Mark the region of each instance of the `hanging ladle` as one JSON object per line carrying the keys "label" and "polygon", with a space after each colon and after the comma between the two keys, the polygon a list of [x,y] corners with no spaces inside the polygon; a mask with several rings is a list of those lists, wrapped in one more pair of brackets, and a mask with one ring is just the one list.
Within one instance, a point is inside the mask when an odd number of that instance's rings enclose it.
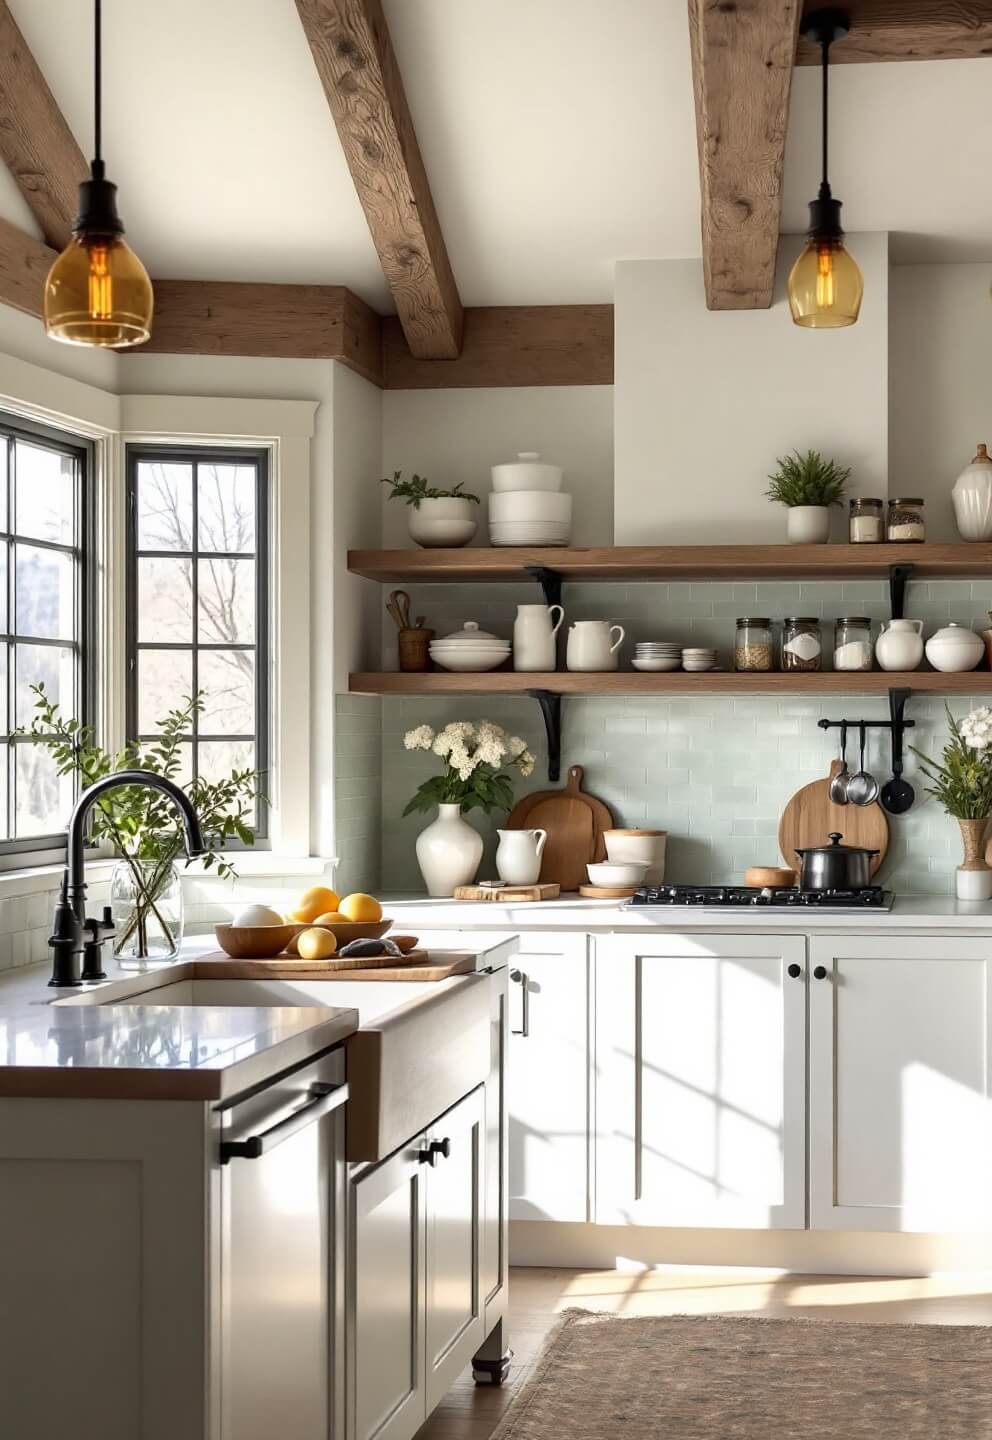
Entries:
{"label": "hanging ladle", "polygon": [[915,802],[915,792],[913,786],[902,777],[903,763],[903,727],[901,713],[897,714],[897,706],[894,697],[890,694],[892,753],[892,777],[882,788],[880,795],[881,805],[890,814],[905,814]]}
{"label": "hanging ladle", "polygon": [[865,769],[866,726],[862,723],[859,728],[860,732],[860,770],[848,780],[846,788],[847,799],[852,803],[861,806],[871,805],[879,795],[879,783],[872,774]]}
{"label": "hanging ladle", "polygon": [[848,804],[847,786],[851,777],[848,769],[846,756],[847,740],[847,721],[841,721],[841,766],[831,780],[829,787],[829,796],[831,801],[839,806]]}

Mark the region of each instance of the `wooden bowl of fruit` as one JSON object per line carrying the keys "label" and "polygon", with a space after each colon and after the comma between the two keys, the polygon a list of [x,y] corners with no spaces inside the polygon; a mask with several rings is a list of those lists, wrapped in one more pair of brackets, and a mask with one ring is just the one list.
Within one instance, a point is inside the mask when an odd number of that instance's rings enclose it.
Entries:
{"label": "wooden bowl of fruit", "polygon": [[297,954],[296,941],[303,931],[310,928],[324,928],[333,933],[339,950],[353,940],[378,939],[385,935],[392,925],[392,920],[383,917],[381,905],[373,896],[358,892],[341,898],[325,887],[315,887],[304,895],[298,907],[286,917],[293,925],[293,934],[287,943],[288,954]]}

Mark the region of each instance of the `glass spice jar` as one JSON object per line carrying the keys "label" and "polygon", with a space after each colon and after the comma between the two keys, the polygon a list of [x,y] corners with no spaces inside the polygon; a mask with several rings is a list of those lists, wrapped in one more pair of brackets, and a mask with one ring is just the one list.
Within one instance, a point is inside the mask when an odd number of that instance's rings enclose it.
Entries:
{"label": "glass spice jar", "polygon": [[888,500],[887,537],[888,542],[909,543],[921,543],[925,541],[925,527],[924,500],[917,498],[892,498]]}
{"label": "glass spice jar", "polygon": [[771,623],[767,617],[739,617],[736,621],[734,660],[734,670],[745,672],[767,672],[773,670],[773,657]]}
{"label": "glass spice jar", "polygon": [[881,543],[885,538],[885,525],[883,515],[883,502],[880,498],[870,497],[858,497],[850,500],[849,528],[849,539],[851,544],[864,543]]}
{"label": "glass spice jar", "polygon": [[822,648],[819,620],[815,617],[787,617],[783,623],[781,668],[785,672],[811,672],[820,671],[822,667]]}
{"label": "glass spice jar", "polygon": [[871,622],[867,617],[840,617],[835,621],[833,663],[834,671],[872,671],[873,653]]}

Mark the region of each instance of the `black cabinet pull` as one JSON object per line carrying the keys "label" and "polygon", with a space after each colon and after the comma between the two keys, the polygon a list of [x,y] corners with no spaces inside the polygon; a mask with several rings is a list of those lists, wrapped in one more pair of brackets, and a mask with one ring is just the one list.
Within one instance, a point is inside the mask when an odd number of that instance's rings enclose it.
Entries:
{"label": "black cabinet pull", "polygon": [[347,1083],[337,1085],[314,1083],[309,1087],[307,1103],[295,1111],[288,1117],[263,1132],[240,1141],[222,1141],[219,1150],[220,1164],[226,1164],[234,1158],[258,1159],[311,1123],[341,1107],[350,1097]]}
{"label": "black cabinet pull", "polygon": [[788,975],[792,978],[799,978],[802,973],[802,967],[797,963],[790,963],[787,969]]}
{"label": "black cabinet pull", "polygon": [[825,966],[821,965],[817,965],[813,971],[814,978],[818,980],[826,979],[827,975],[827,970]]}
{"label": "black cabinet pull", "polygon": [[522,988],[521,1025],[519,1029],[511,1029],[510,1034],[517,1035],[525,1038],[529,1036],[529,978],[526,972],[519,969],[515,969],[510,972],[510,980],[520,984]]}
{"label": "black cabinet pull", "polygon": [[443,1139],[431,1141],[426,1149],[421,1149],[418,1153],[418,1162],[427,1164],[434,1168],[439,1155],[446,1159],[450,1157],[451,1151],[451,1142],[449,1136]]}

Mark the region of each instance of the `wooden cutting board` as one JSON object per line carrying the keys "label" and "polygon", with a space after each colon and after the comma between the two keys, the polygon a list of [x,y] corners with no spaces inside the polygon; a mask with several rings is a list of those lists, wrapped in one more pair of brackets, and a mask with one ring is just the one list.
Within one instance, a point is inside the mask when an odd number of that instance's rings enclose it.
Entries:
{"label": "wooden cutting board", "polygon": [[877,801],[868,806],[836,805],[829,797],[829,783],[842,766],[840,760],[834,760],[827,777],[805,785],[788,801],[780,821],[778,838],[781,854],[787,866],[798,869],[801,863],[795,853],[796,849],[828,845],[830,832],[840,832],[843,844],[878,850],[879,856],[871,861],[871,871],[873,875],[884,861],[889,843],[889,829],[887,816]]}
{"label": "wooden cutting board", "polygon": [[605,804],[582,790],[583,768],[576,765],[570,767],[566,786],[561,789],[534,793],[523,798],[514,808],[506,822],[507,828],[545,829],[548,836],[543,852],[540,876],[541,883],[557,883],[562,891],[575,891],[587,880],[586,867],[589,862],[604,860],[606,852],[603,832],[613,827],[613,815]]}
{"label": "wooden cutting board", "polygon": [[537,902],[559,898],[560,888],[558,884],[506,885],[496,886],[465,885],[456,888],[453,899],[465,901],[497,901],[503,903],[522,903]]}
{"label": "wooden cutting board", "polygon": [[376,980],[436,981],[467,973],[474,968],[475,958],[473,954],[437,952],[433,957],[427,950],[414,950],[401,961],[394,957],[368,957],[358,969],[359,956],[352,962],[357,968],[346,968],[332,957],[321,961],[305,961],[289,956],[263,960],[233,960],[220,951],[189,962],[192,979],[241,978],[247,979]]}

